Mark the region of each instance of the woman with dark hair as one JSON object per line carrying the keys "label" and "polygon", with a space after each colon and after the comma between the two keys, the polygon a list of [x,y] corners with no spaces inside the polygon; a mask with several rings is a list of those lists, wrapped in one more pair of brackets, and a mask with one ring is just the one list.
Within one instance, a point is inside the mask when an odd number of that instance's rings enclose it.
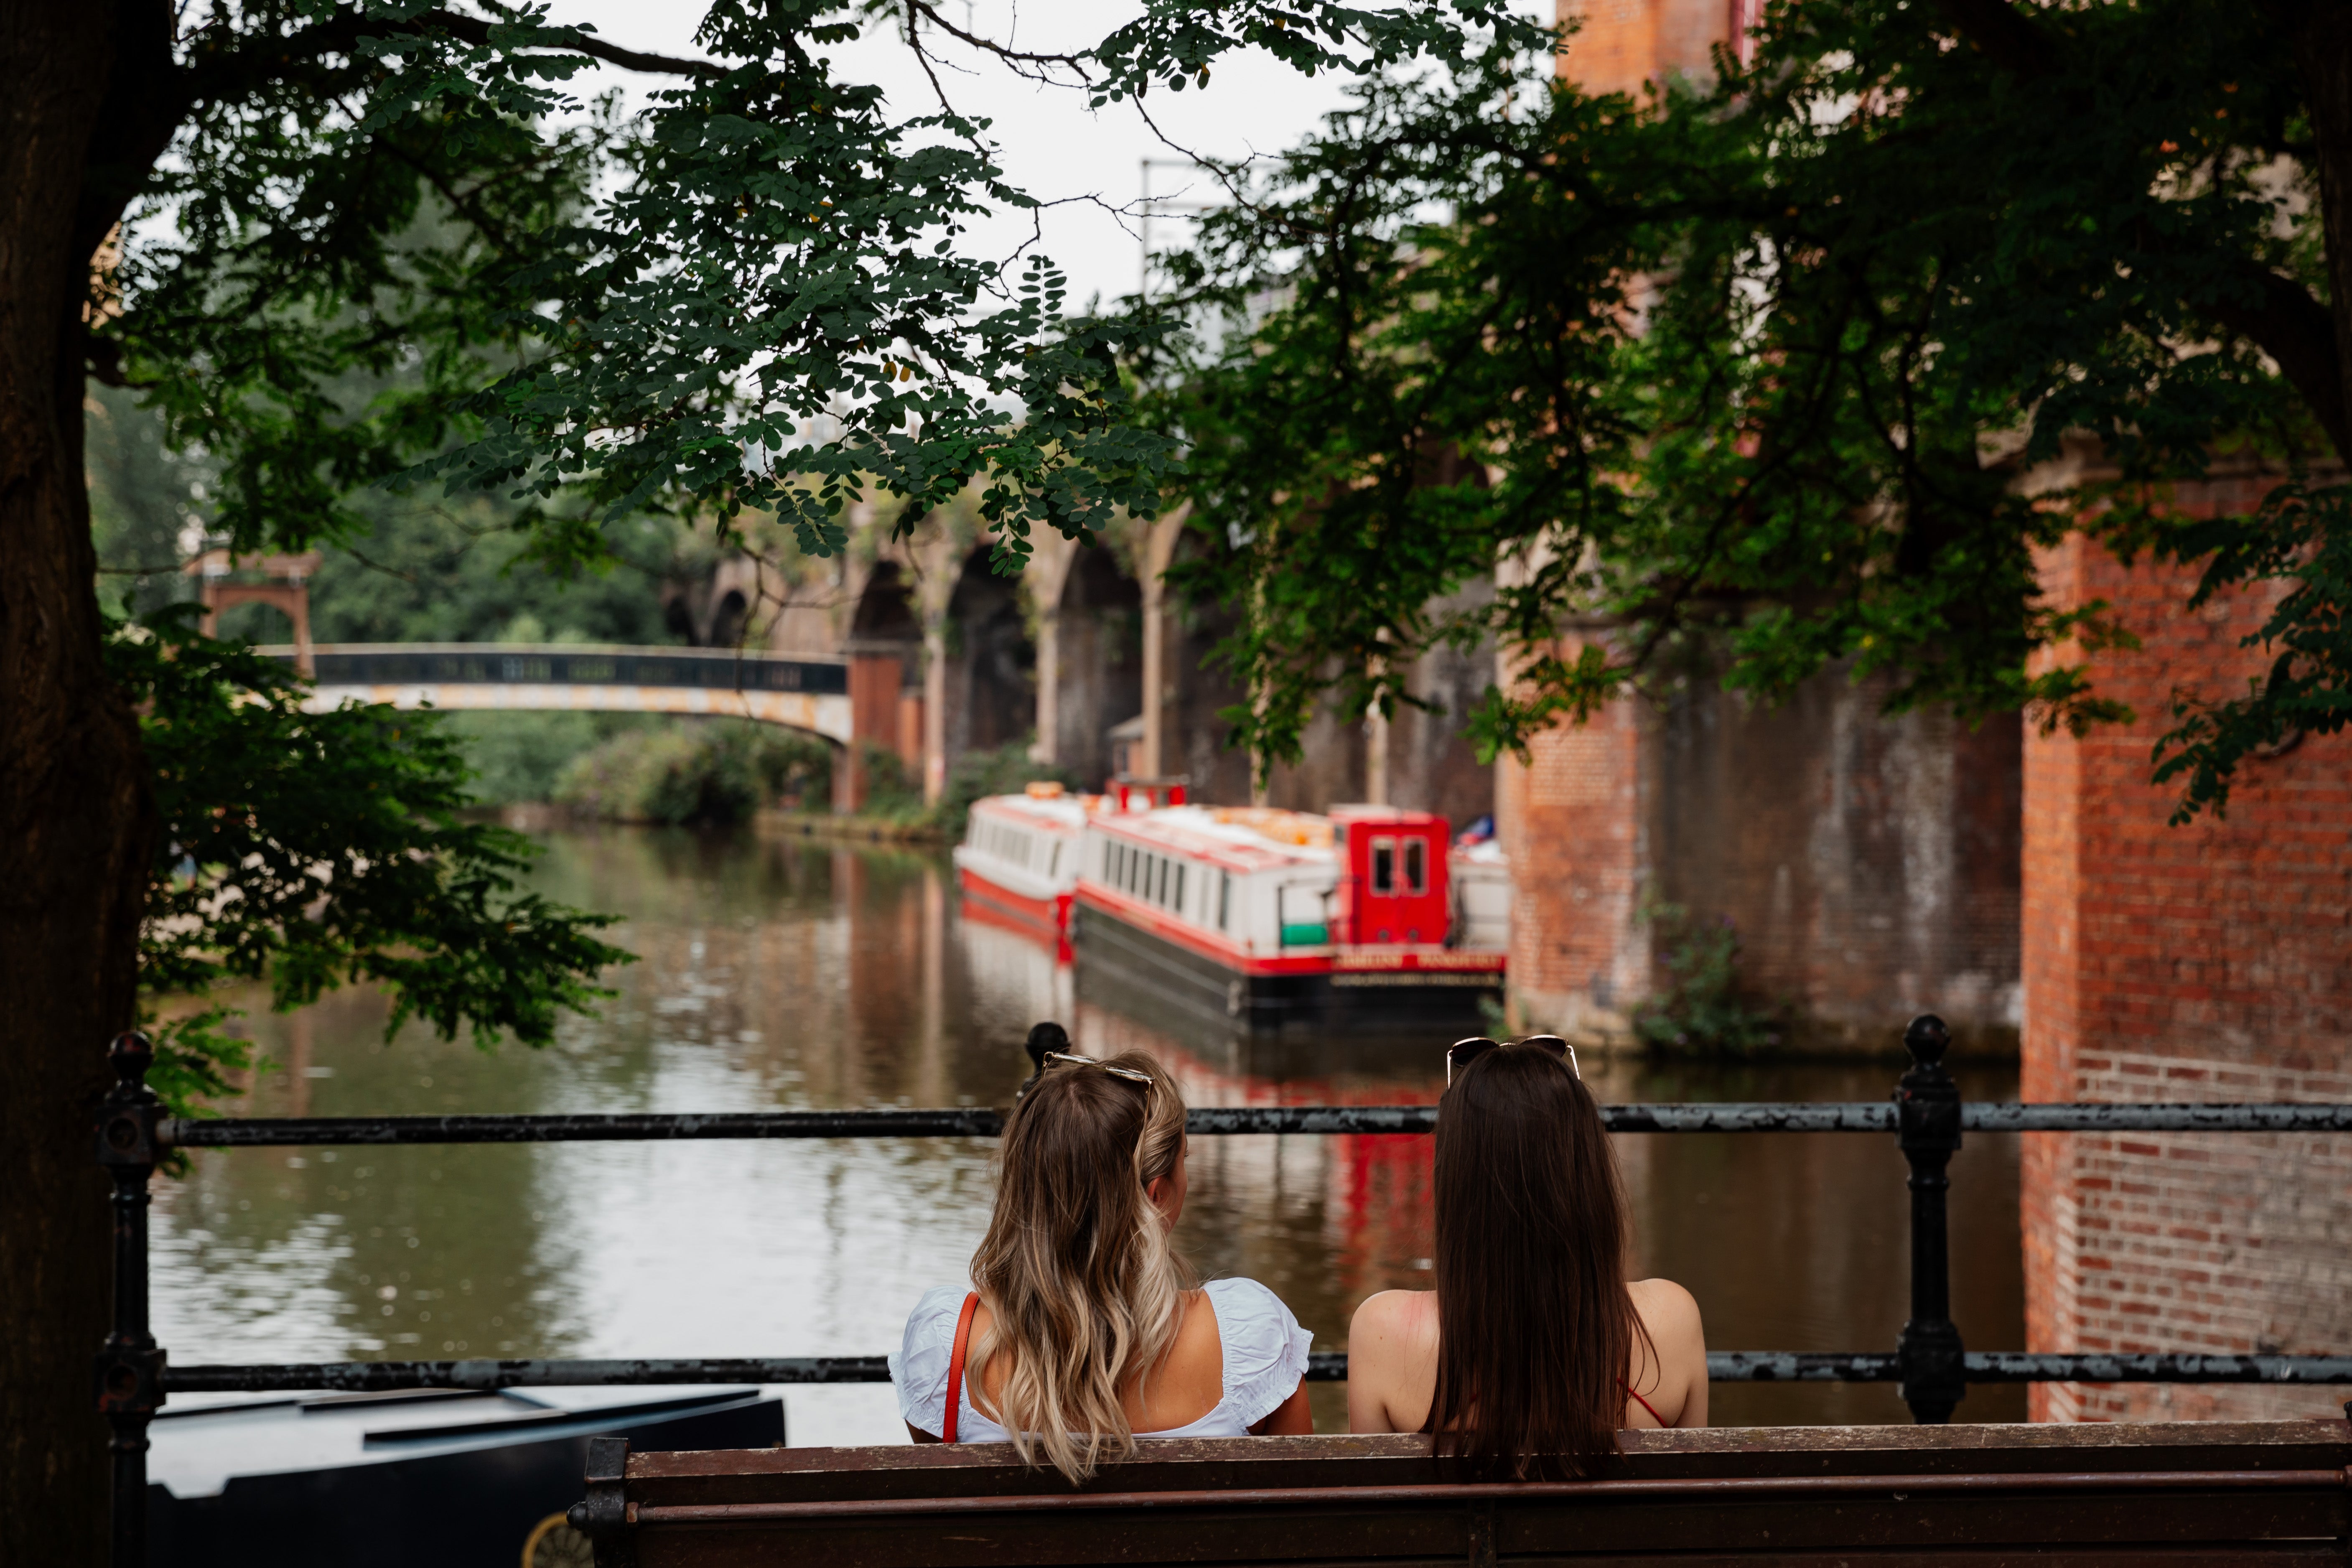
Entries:
{"label": "woman with dark hair", "polygon": [[1133,1453],[1138,1439],[1307,1433],[1313,1429],[1303,1383],[1310,1338],[1271,1289],[1251,1279],[1219,1279],[1197,1289],[1168,1239],[1186,1201],[1186,1109],[1176,1085],[1152,1056],[1133,1050],[1102,1059],[1050,1049],[1007,1121],[999,1153],[999,1184],[991,1226],[971,1264],[971,1289],[944,1286],[924,1295],[907,1321],[901,1351],[888,1359],[908,1433],[918,1442],[1010,1441],[1025,1464],[1054,1467],[1075,1485]]}
{"label": "woman with dark hair", "polygon": [[1589,1474],[1596,1458],[1615,1451],[1620,1428],[1705,1426],[1708,1386],[1701,1316],[1690,1293],[1668,1279],[1624,1280],[1627,1216],[1615,1159],[1594,1101],[1575,1070],[1572,1049],[1556,1037],[1534,1037],[1511,1047],[1483,1039],[1461,1041],[1448,1051],[1448,1084],[1437,1114],[1434,1162],[1434,1290],[1382,1292],[1364,1301],[1350,1324],[1349,1406],[1352,1432],[1433,1432],[1439,1455],[1464,1458],[1482,1472],[1520,1479]]}

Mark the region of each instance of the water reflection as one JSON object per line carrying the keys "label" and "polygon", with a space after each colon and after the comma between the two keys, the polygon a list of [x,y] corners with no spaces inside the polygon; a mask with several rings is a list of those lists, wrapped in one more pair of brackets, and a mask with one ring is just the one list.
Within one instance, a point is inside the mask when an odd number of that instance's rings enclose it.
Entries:
{"label": "water reflection", "polygon": [[[175,1362],[507,1355],[873,1354],[892,1347],[905,1310],[929,1285],[958,1279],[985,1223],[991,1144],[979,1139],[208,1152],[185,1182],[158,1184],[155,1319]],[[568,1020],[550,1050],[481,1054],[408,1030],[387,1047],[379,999],[341,995],[288,1019],[256,1016],[255,1034],[274,1063],[236,1109],[254,1114],[667,1110],[1005,1102],[1027,1068],[1019,1042],[1035,1019],[1063,1017],[1087,1050],[1141,1044],[1166,1058],[1195,1103],[1426,1101],[1442,1087],[1437,1048],[1328,1041],[1272,1058],[1166,1037],[1095,998],[1077,1000],[1046,952],[1009,932],[960,920],[945,868],[931,858],[773,840],[620,830],[553,836],[537,880],[556,898],[628,913],[619,940],[640,954],[602,1018]],[[1621,1141],[1643,1269],[1679,1279],[1698,1295],[1717,1348],[1826,1350],[1890,1348],[1904,1313],[1906,1204],[1901,1157],[1883,1136],[1631,1135]],[[1426,1138],[1304,1136],[1199,1140],[1181,1245],[1202,1271],[1260,1277],[1287,1300],[1323,1348],[1340,1348],[1353,1305],[1375,1289],[1426,1284],[1430,1215]],[[2022,1344],[2014,1138],[1972,1138],[1954,1165],[1955,1315],[1975,1348]],[[1587,1065],[1603,1099],[1879,1099],[1899,1064],[1881,1067],[1660,1070]],[[1723,1422],[1902,1420],[1891,1386],[1718,1388],[1714,1404]],[[793,1389],[788,1398],[793,1442],[890,1441],[901,1436],[887,1388]],[[2021,1391],[1977,1389],[1960,1411],[1973,1419],[2022,1418]],[[1970,1096],[2013,1096],[2014,1074],[1962,1072]],[[1318,1423],[1343,1425],[1341,1390],[1318,1389]]]}

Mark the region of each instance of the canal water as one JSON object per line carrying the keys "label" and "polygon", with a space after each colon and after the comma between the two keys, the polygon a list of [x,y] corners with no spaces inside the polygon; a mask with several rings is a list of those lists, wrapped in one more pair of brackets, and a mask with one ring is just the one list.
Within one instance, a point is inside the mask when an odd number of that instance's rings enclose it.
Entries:
{"label": "canal water", "polygon": [[[991,1140],[894,1140],[204,1151],[186,1178],[157,1182],[153,1291],[156,1331],[175,1363],[459,1356],[742,1356],[880,1353],[895,1348],[905,1312],[929,1286],[958,1282],[987,1219]],[[618,829],[548,835],[535,882],[557,899],[627,915],[615,940],[638,954],[599,1017],[568,1019],[551,1048],[479,1052],[409,1027],[387,1044],[381,998],[347,993],[286,1018],[257,1013],[250,1028],[271,1063],[229,1111],[246,1114],[677,1111],[1005,1103],[1029,1068],[1019,1045],[1033,1022],[1060,1017],[1089,1051],[1138,1045],[1160,1052],[1196,1104],[1427,1101],[1442,1089],[1441,1040],[1413,1048],[1325,1040],[1267,1056],[1159,1034],[1150,1010],[1074,990],[1045,948],[962,916],[945,858],[761,837]],[[1698,1297],[1714,1349],[1891,1350],[1906,1309],[1906,1165],[1887,1134],[1622,1135],[1640,1272],[1678,1279]],[[1248,1274],[1276,1289],[1325,1349],[1342,1350],[1352,1308],[1374,1290],[1428,1283],[1430,1148],[1426,1137],[1198,1138],[1179,1245],[1202,1275]],[[2015,1137],[1972,1135],[1952,1166],[1954,1312],[1971,1349],[2022,1348]],[[1602,1100],[1883,1100],[1903,1064],[1892,1045],[1885,1060],[1852,1065],[1587,1065]],[[1891,1384],[1719,1385],[1711,1396],[1717,1424],[1903,1421]],[[887,1385],[784,1390],[793,1443],[897,1442],[904,1436]],[[1970,1098],[2015,1098],[2013,1066],[1955,1064]],[[2021,1389],[1975,1389],[1961,1419],[2022,1420]],[[1343,1390],[1318,1386],[1318,1426],[1344,1431]]]}

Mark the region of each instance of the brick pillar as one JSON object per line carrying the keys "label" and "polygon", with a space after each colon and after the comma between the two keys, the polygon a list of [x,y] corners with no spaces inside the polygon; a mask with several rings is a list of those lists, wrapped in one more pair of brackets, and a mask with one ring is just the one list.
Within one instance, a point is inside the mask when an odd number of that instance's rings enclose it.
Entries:
{"label": "brick pillar", "polygon": [[1496,762],[1496,826],[1510,864],[1514,889],[1509,976],[1511,1026],[1516,1029],[1549,1028],[1578,1040],[1622,1037],[1623,1009],[1644,993],[1650,982],[1647,943],[1635,921],[1645,871],[1641,789],[1642,734],[1634,701],[1613,702],[1581,727],[1563,722],[1534,737],[1524,766],[1507,754]]}
{"label": "brick pillar", "polygon": [[1737,0],[1559,0],[1557,15],[1563,23],[1575,22],[1577,29],[1559,69],[1590,92],[1641,94],[1645,85],[1669,76],[1684,76],[1703,83],[1713,79],[1713,46],[1732,39],[1736,22],[1752,26],[1760,7]]}
{"label": "brick pillar", "polygon": [[898,654],[862,651],[851,655],[848,677],[853,735],[836,769],[834,801],[835,812],[855,813],[866,804],[866,783],[862,749],[868,742],[895,750],[900,747],[900,692],[903,681],[903,661]]}
{"label": "brick pillar", "polygon": [[[2193,615],[2183,608],[2195,574],[2143,563],[2132,570],[2077,538],[2044,557],[2043,584],[2060,605],[2105,597],[2143,641],[2138,652],[2100,657],[2099,687],[2136,709],[2139,721],[2079,740],[2028,731],[2024,761],[2022,1084],[2026,1099],[2108,1101],[2352,1100],[2352,1053],[2341,1023],[2352,1001],[2352,740],[2313,739],[2242,769],[2225,819],[2168,826],[2175,792],[2148,783],[2150,744],[2168,721],[2176,688],[2228,693],[2267,663],[2237,642],[2261,622],[2268,599],[2242,595]],[[2021,1190],[2029,1348],[2044,1351],[2341,1352],[2352,1345],[2352,1140],[2341,1135],[2168,1134],[2025,1136]],[[2337,1414],[2342,1390],[2147,1384],[2034,1386],[2034,1419],[2260,1419]],[[2252,506],[2270,480],[2251,478],[2181,488],[2175,503],[2191,514]]]}

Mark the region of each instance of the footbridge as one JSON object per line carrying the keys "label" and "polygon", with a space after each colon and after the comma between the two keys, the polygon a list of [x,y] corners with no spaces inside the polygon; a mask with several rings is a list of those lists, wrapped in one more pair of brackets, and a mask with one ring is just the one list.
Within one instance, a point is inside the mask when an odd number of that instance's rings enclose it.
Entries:
{"label": "footbridge", "polygon": [[[705,648],[565,645],[390,644],[383,645],[315,645],[305,650],[316,687],[308,707],[328,710],[349,700],[409,709],[635,711],[743,718],[806,731],[845,746],[854,739],[848,660]],[[295,662],[298,649],[291,646],[261,650]]]}

